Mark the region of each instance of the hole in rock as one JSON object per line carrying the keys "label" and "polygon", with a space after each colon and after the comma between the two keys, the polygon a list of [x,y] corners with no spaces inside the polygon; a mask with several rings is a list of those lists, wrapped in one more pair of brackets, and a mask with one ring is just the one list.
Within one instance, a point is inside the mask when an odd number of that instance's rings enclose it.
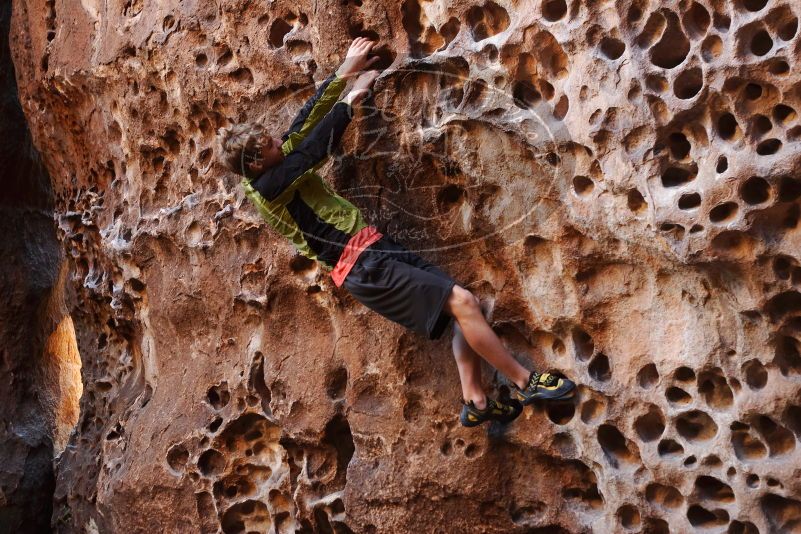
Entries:
{"label": "hole in rock", "polygon": [[723,50],[723,41],[718,35],[710,35],[702,42],[701,54],[704,61],[708,62],[712,62],[720,55]]}
{"label": "hole in rock", "polygon": [[792,202],[801,197],[801,180],[795,179],[786,176],[781,178],[778,197],[780,202]]}
{"label": "hole in rock", "polygon": [[565,16],[567,12],[567,6],[565,0],[546,0],[542,6],[543,17],[550,22],[554,22],[559,20]]}
{"label": "hole in rock", "polygon": [[217,431],[224,420],[220,417],[216,417],[209,425],[208,427],[209,431],[213,433]]}
{"label": "hole in rock", "polygon": [[330,372],[327,378],[326,388],[326,392],[329,398],[334,399],[338,399],[343,398],[346,390],[348,378],[347,368],[343,367],[338,367],[331,372]]}
{"label": "hole in rock", "polygon": [[636,458],[628,448],[625,437],[620,432],[617,428],[609,424],[603,424],[598,428],[597,435],[598,442],[602,449],[608,462],[615,468],[619,468],[623,464],[632,464],[636,462]]}
{"label": "hole in rock", "polygon": [[772,124],[770,120],[763,115],[757,115],[754,117],[753,130],[755,137],[760,137],[772,129]]}
{"label": "hole in rock", "polygon": [[659,442],[657,449],[659,456],[664,457],[673,457],[680,456],[684,451],[683,446],[674,440],[670,439],[665,439]]}
{"label": "hole in rock", "polygon": [[760,500],[760,506],[767,520],[770,533],[779,533],[784,534],[797,533],[801,527],[801,502],[770,493],[763,496]]}
{"label": "hole in rock", "polygon": [[671,534],[671,530],[667,522],[663,519],[655,517],[647,517],[644,521],[644,527],[642,531],[643,533],[652,534]]}
{"label": "hole in rock", "polygon": [[616,60],[621,57],[624,52],[626,47],[623,42],[615,38],[606,36],[602,39],[600,45],[600,50],[604,56],[611,60]]}
{"label": "hole in rock", "polygon": [[214,449],[209,449],[202,454],[198,459],[198,467],[202,474],[206,476],[212,475],[220,473],[224,470],[226,463],[224,456],[219,452]]}
{"label": "hole in rock", "polygon": [[767,4],[768,0],[742,0],[742,6],[747,10],[753,12],[757,12],[763,9]]}
{"label": "hole in rock", "polygon": [[705,34],[711,22],[711,18],[709,13],[702,5],[697,2],[693,2],[689,10],[685,11],[683,18],[684,27],[692,39],[698,39]]}
{"label": "hole in rock", "polygon": [[766,444],[767,442],[770,457],[774,457],[784,455],[792,452],[795,448],[795,439],[792,433],[788,430],[774,421],[769,417],[762,415],[754,421],[755,427],[763,439]]}
{"label": "hole in rock", "polygon": [[227,382],[221,382],[221,383],[210,388],[207,393],[207,399],[209,403],[215,410],[219,410],[227,405],[230,400],[230,394],[227,388]]}
{"label": "hole in rock", "polygon": [[801,311],[801,293],[793,290],[789,290],[778,294],[768,300],[765,306],[765,311],[767,311],[773,321],[776,322],[784,316],[793,313]]}
{"label": "hole in rock", "polygon": [[602,417],[604,410],[604,404],[594,399],[590,399],[583,404],[581,408],[581,419],[586,425],[597,421]]}
{"label": "hole in rock", "polygon": [[692,466],[697,462],[697,458],[693,455],[692,455],[688,457],[687,457],[683,463],[684,466],[688,467]]}
{"label": "hole in rock", "polygon": [[794,17],[779,28],[778,34],[779,38],[785,41],[789,41],[793,39],[798,29],[798,17]]}
{"label": "hole in rock", "polygon": [[637,381],[641,388],[648,389],[654,386],[659,381],[659,374],[656,365],[653,363],[649,363],[641,368],[637,375]]}
{"label": "hole in rock", "polygon": [[638,213],[642,211],[646,208],[647,204],[642,194],[639,190],[635,189],[630,189],[627,194],[627,205],[630,210],[635,213]]}
{"label": "hole in rock", "polygon": [[735,520],[731,522],[727,531],[727,534],[760,534],[758,528],[752,523],[748,521],[742,522],[738,520]]}
{"label": "hole in rock", "polygon": [[706,441],[711,439],[717,434],[718,426],[710,416],[704,412],[699,410],[692,410],[679,415],[675,421],[676,429],[680,436],[686,440],[691,442],[698,441]]}
{"label": "hole in rock", "polygon": [[783,75],[788,73],[790,69],[789,65],[786,61],[779,59],[770,62],[768,69],[771,74],[778,75]]}
{"label": "hole in rock", "polygon": [[612,374],[609,359],[606,355],[600,353],[594,357],[588,368],[588,372],[593,379],[603,382],[610,381]]}
{"label": "hole in rock", "polygon": [[689,507],[687,511],[687,517],[691,525],[697,528],[715,528],[724,526],[728,524],[729,520],[728,512],[722,509],[717,509],[710,511],[697,504]]}
{"label": "hole in rock", "polygon": [[620,525],[624,528],[633,530],[639,528],[641,523],[641,519],[639,511],[634,505],[626,504],[619,508],[616,514]]}
{"label": "hole in rock", "polygon": [[703,77],[701,69],[697,67],[681,72],[681,74],[674,80],[674,93],[678,98],[686,100],[694,97],[703,88]]}
{"label": "hole in rock", "polygon": [[660,93],[666,91],[669,85],[667,80],[664,76],[653,74],[649,74],[646,78],[645,84],[647,89],[656,93]]}
{"label": "hole in rock", "polygon": [[752,83],[748,83],[744,89],[744,93],[745,97],[749,100],[755,100],[759,99],[762,95],[763,89],[759,84]]}
{"label": "hole in rock", "polygon": [[667,389],[665,393],[667,400],[673,404],[680,405],[684,405],[688,404],[692,401],[692,397],[684,390],[678,387],[674,386]]}
{"label": "hole in rock", "polygon": [[505,9],[494,2],[488,1],[482,6],[475,6],[471,7],[467,14],[467,21],[471,28],[471,33],[474,40],[479,41],[490,37],[502,32],[508,28],[510,21],[508,13]]}
{"label": "hole in rock", "polygon": [[537,102],[541,100],[541,95],[533,85],[528,81],[516,81],[513,87],[513,101],[516,106],[525,109],[529,109]]}
{"label": "hole in rock", "polygon": [[728,168],[728,161],[726,157],[724,156],[720,156],[717,163],[716,167],[716,171],[719,175],[720,174],[724,173]]}
{"label": "hole in rock", "polygon": [[683,238],[684,232],[684,226],[670,222],[666,222],[661,224],[659,228],[662,231],[671,234],[672,239],[680,240]]}
{"label": "hole in rock", "polygon": [[740,190],[740,196],[748,205],[756,205],[766,202],[770,197],[770,185],[764,178],[756,176],[752,176],[745,181]]}
{"label": "hole in rock", "polygon": [[275,48],[279,48],[283,46],[285,36],[293,29],[283,18],[277,18],[272,24],[270,28],[268,40],[269,44]]}
{"label": "hole in rock", "polygon": [[387,69],[395,62],[396,54],[388,45],[384,44],[371,50],[370,57],[376,57],[379,59],[372,65],[371,69],[382,71]]}
{"label": "hole in rock", "polygon": [[757,154],[763,156],[772,155],[779,151],[782,145],[781,141],[775,138],[771,138],[766,140],[759,143],[756,150]]}
{"label": "hole in rock", "polygon": [[715,12],[713,15],[713,26],[718,30],[724,33],[728,31],[731,24],[731,20],[729,16],[723,13]]}
{"label": "hole in rock", "polygon": [[768,379],[768,373],[764,365],[756,358],[744,363],[742,367],[742,371],[745,376],[746,382],[751,389],[758,390],[764,388]]}
{"label": "hole in rock", "polygon": [[752,53],[757,56],[764,56],[773,48],[773,42],[768,32],[764,29],[755,33],[751,40],[750,47]]}
{"label": "hole in rock", "polygon": [[696,208],[700,206],[701,202],[701,198],[700,193],[694,192],[692,193],[686,193],[682,195],[679,199],[678,204],[679,209],[684,210],[691,210]]}
{"label": "hole in rock", "polygon": [[224,512],[220,521],[220,526],[222,530],[223,534],[251,534],[254,532],[268,532],[271,528],[273,523],[267,506],[261,501],[248,500],[233,505]]}
{"label": "hole in rock", "polygon": [[668,147],[673,158],[677,160],[682,160],[688,156],[691,149],[691,145],[684,134],[680,132],[672,132],[668,138]]}
{"label": "hole in rock", "polygon": [[206,54],[202,53],[201,53],[196,56],[195,60],[196,64],[198,67],[202,67],[206,66],[208,62],[208,58]]}
{"label": "hole in rock", "polygon": [[658,407],[652,405],[647,413],[637,418],[634,423],[634,428],[641,440],[645,442],[650,442],[659,439],[664,432],[665,428],[665,421],[661,411]]}
{"label": "hole in rock", "polygon": [[658,483],[651,483],[646,488],[645,494],[648,502],[654,505],[667,509],[675,509],[680,507],[683,503],[684,499],[680,492],[675,487],[663,485]]}
{"label": "hole in rock", "polygon": [[554,108],[553,114],[556,119],[561,121],[565,118],[569,109],[569,100],[566,94],[561,96],[557,104]]}
{"label": "hole in rock", "polygon": [[251,70],[245,67],[240,67],[229,74],[230,78],[239,83],[248,84],[253,84],[254,80]]}
{"label": "hole in rock", "polygon": [[594,343],[591,337],[587,332],[580,328],[577,327],[572,330],[572,339],[574,347],[574,351],[577,358],[582,361],[588,361],[594,353]]}
{"label": "hole in rock", "polygon": [[790,405],[785,410],[783,416],[783,420],[788,427],[792,430],[799,439],[801,439],[801,407],[794,405]]}
{"label": "hole in rock", "polygon": [[699,377],[699,383],[698,390],[701,395],[709,406],[716,409],[724,409],[729,407],[733,404],[734,396],[721,370],[717,368],[703,372]]}
{"label": "hole in rock", "polygon": [[716,206],[710,211],[709,216],[710,221],[714,223],[724,223],[733,219],[738,211],[738,205],[734,202],[726,202]]}
{"label": "hole in rock", "polygon": [[674,380],[681,382],[691,382],[695,380],[696,376],[695,372],[692,368],[684,366],[679,366],[674,372],[673,376]]}
{"label": "hole in rock", "polygon": [[790,270],[794,261],[793,259],[785,256],[780,256],[775,258],[773,264],[773,269],[775,274],[778,279],[784,280],[788,280],[790,277]]}
{"label": "hole in rock", "polygon": [[688,170],[682,168],[670,166],[664,171],[661,177],[662,185],[667,188],[680,186],[695,179],[695,175]]}
{"label": "hole in rock", "polygon": [[642,31],[638,36],[636,40],[637,45],[641,48],[644,49],[650,48],[663,33],[666,26],[666,20],[660,11],[656,10],[651,12]]}
{"label": "hole in rock", "polygon": [[547,404],[546,409],[547,416],[552,422],[558,425],[564,425],[570,422],[574,416],[575,412],[575,405],[568,402],[555,402]]}
{"label": "hole in rock", "polygon": [[725,140],[733,140],[739,136],[739,126],[733,114],[727,112],[723,114],[718,118],[717,125],[717,130],[721,138]]}
{"label": "hole in rock", "polygon": [[783,104],[779,104],[773,108],[773,116],[776,121],[782,124],[786,124],[795,120],[797,115],[793,108],[789,106]]}
{"label": "hole in rock", "polygon": [[704,475],[697,478],[695,482],[695,491],[701,500],[710,500],[722,503],[733,503],[735,500],[735,496],[731,487],[727,484],[711,476]]}
{"label": "hole in rock", "polygon": [[335,479],[341,487],[346,483],[348,466],[355,451],[355,448],[352,433],[347,418],[341,414],[337,414],[325,427],[322,443],[334,450],[336,454],[336,474]]}
{"label": "hole in rock", "polygon": [[307,273],[313,270],[316,266],[316,261],[306,257],[299,254],[297,254],[291,258],[289,264],[290,270],[294,273],[300,274]]}
{"label": "hole in rock", "polygon": [[574,457],[577,453],[576,445],[575,441],[569,433],[557,433],[554,437],[553,441],[554,447],[562,456],[569,457]]}
{"label": "hole in rock", "polygon": [[463,188],[454,184],[448,184],[437,193],[437,203],[441,212],[445,212],[449,211],[464,200],[466,194]]}
{"label": "hole in rock", "polygon": [[732,428],[731,442],[737,458],[742,461],[753,461],[763,459],[767,454],[767,450],[760,440],[754,437],[745,429],[736,429]]}
{"label": "hole in rock", "polygon": [[578,196],[586,196],[590,194],[594,188],[594,182],[589,178],[585,176],[576,176],[573,180],[573,188],[575,192]]}
{"label": "hole in rock", "polygon": [[186,465],[189,458],[189,454],[186,448],[182,445],[175,445],[168,450],[167,459],[168,464],[174,471],[181,471]]}
{"label": "hole in rock", "polygon": [[671,11],[663,9],[661,13],[664,17],[666,24],[665,29],[659,42],[651,48],[650,53],[651,62],[656,66],[667,69],[671,69],[682,63],[689,53],[690,47],[690,42],[681,30],[678,17],[676,14]]}

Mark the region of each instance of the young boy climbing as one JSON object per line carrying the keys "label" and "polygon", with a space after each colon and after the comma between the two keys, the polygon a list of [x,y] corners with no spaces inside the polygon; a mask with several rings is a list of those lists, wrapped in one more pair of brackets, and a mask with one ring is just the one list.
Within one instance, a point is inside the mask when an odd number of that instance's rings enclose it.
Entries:
{"label": "young boy climbing", "polygon": [[[381,315],[431,339],[440,338],[451,319],[455,319],[452,347],[460,378],[464,402],[460,416],[462,425],[473,426],[492,420],[508,423],[519,415],[523,407],[537,399],[558,400],[572,397],[575,387],[573,381],[548,373],[530,372],[511,355],[486,321],[477,298],[442,271],[366,223],[359,209],[339,195],[315,172],[338,143],[352,116],[354,106],[358,106],[367,95],[378,73],[366,70],[376,59],[368,56],[375,43],[360,37],[353,41],[340,68],[325,80],[300,111],[287,132],[279,139],[268,135],[260,125],[246,123],[220,129],[221,162],[230,170],[243,176],[242,183],[246,194],[269,224],[293,243],[299,253],[332,268],[331,275],[335,286],[344,286],[358,301]],[[516,399],[508,402],[487,398],[481,383],[480,357],[513,381]],[[352,88],[343,99],[338,100],[348,80],[356,75]]]}

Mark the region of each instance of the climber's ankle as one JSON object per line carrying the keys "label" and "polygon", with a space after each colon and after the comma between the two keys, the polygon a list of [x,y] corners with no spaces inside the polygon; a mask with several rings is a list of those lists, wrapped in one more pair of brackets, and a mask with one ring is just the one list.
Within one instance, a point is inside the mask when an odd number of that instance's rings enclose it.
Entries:
{"label": "climber's ankle", "polygon": [[484,410],[487,405],[487,397],[482,393],[480,394],[476,394],[470,396],[463,401],[466,403],[472,402],[475,407],[480,410]]}

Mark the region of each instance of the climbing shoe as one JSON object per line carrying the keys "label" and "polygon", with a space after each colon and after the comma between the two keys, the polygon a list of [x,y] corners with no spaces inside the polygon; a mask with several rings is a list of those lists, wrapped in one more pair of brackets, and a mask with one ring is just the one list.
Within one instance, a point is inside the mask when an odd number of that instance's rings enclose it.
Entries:
{"label": "climbing shoe", "polygon": [[530,375],[526,388],[521,390],[515,386],[515,393],[517,398],[524,406],[533,403],[536,399],[553,400],[562,400],[570,398],[575,394],[575,383],[568,379],[559,377],[549,373],[540,373],[533,371]]}
{"label": "climbing shoe", "polygon": [[487,399],[487,404],[485,409],[481,410],[476,407],[472,400],[464,404],[461,411],[460,417],[460,421],[463,426],[470,427],[476,426],[486,421],[497,421],[503,424],[507,424],[518,417],[522,411],[522,405],[517,401],[512,399],[506,402],[497,401],[492,399]]}

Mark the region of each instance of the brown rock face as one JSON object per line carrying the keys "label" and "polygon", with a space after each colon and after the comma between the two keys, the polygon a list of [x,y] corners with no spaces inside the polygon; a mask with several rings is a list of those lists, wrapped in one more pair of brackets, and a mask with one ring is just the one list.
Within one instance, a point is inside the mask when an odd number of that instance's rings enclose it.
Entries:
{"label": "brown rock face", "polygon": [[[421,1],[127,2],[15,1],[12,42],[23,106],[52,178],[59,234],[69,261],[65,289],[83,368],[79,422],[58,461],[52,523],[57,532],[691,532],[801,532],[801,353],[801,236],[799,6],[777,0],[567,2],[563,0]],[[359,205],[374,224],[443,267],[481,298],[497,332],[526,365],[563,372],[582,384],[574,402],[529,408],[509,429],[464,429],[457,424],[460,394],[448,338],[431,343],[364,309],[313,264],[293,257],[292,249],[260,220],[232,178],[216,164],[215,129],[245,119],[262,120],[279,134],[318,81],[338,67],[351,37],[378,37],[384,67],[373,101],[350,127],[342,149],[323,170],[333,186]],[[486,369],[486,384],[494,394],[509,390],[508,382]]]}

